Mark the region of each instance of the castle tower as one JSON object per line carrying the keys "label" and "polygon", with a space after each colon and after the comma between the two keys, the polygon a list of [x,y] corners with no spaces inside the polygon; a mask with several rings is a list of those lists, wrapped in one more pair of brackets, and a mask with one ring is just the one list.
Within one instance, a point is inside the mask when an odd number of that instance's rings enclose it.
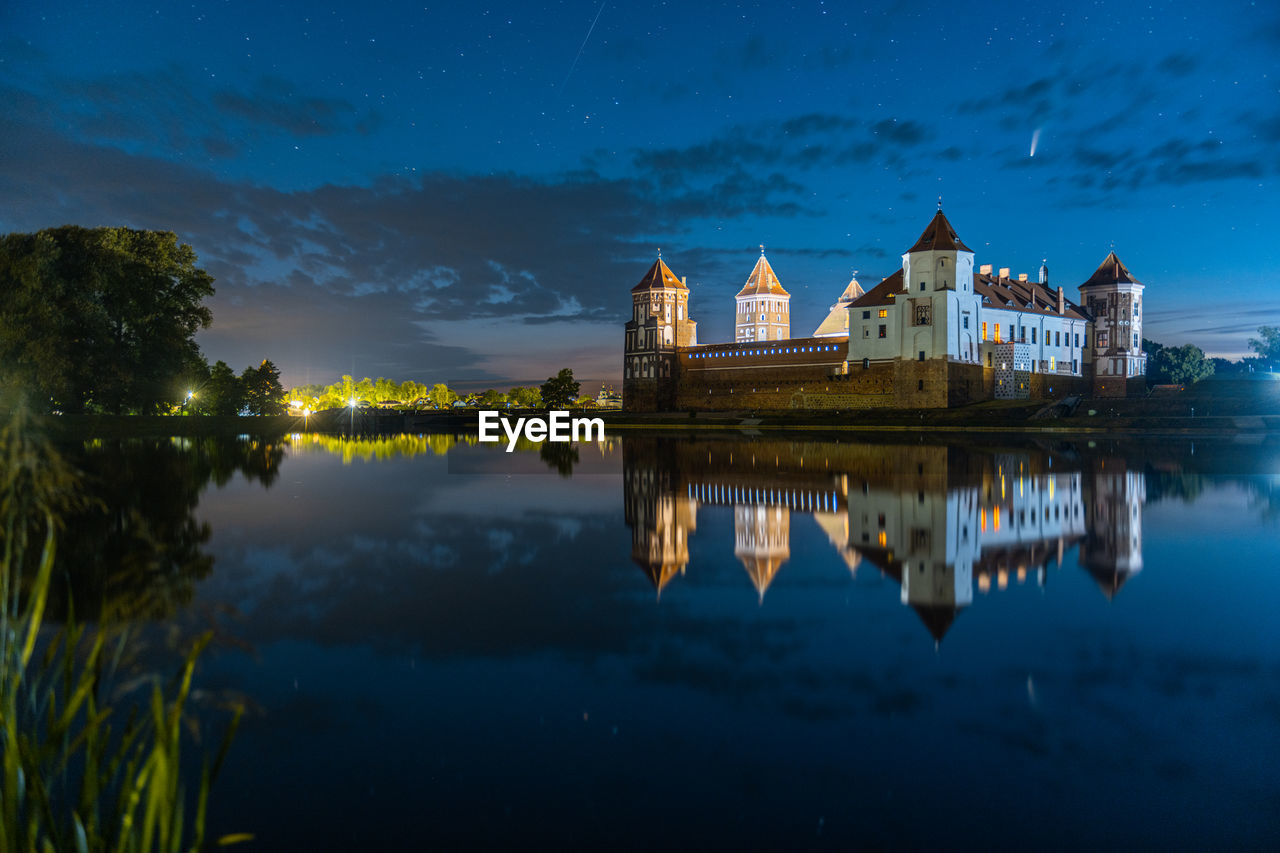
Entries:
{"label": "castle tower", "polygon": [[736,295],[736,342],[776,340],[790,339],[789,294],[781,285],[765,256],[762,245],[761,254],[746,283]]}
{"label": "castle tower", "polygon": [[760,604],[768,587],[781,567],[790,556],[789,542],[790,508],[780,505],[752,504],[740,504],[734,506],[735,555],[742,563],[758,593]]}
{"label": "castle tower", "polygon": [[[949,357],[964,361],[977,361],[977,319],[978,301],[973,291],[973,252],[960,239],[940,208],[914,245],[902,257],[903,278],[899,304],[907,306],[899,314],[901,329],[901,358],[908,360],[928,359]],[[967,326],[964,320],[966,311],[970,317]]]}
{"label": "castle tower", "polygon": [[678,575],[683,575],[689,561],[688,538],[696,531],[698,502],[684,494],[678,486],[679,474],[675,467],[659,457],[653,439],[639,438],[623,445],[624,518],[632,536],[631,559],[643,570],[659,597],[667,584]]}
{"label": "castle tower", "polygon": [[1144,288],[1112,250],[1088,280],[1080,286],[1081,302],[1093,317],[1092,337],[1085,349],[1086,365],[1092,362],[1094,396],[1120,397],[1128,394],[1132,385],[1134,393],[1140,393],[1145,387],[1146,354],[1142,349],[1142,296]]}
{"label": "castle tower", "polygon": [[827,316],[815,330],[812,337],[829,337],[848,336],[850,327],[848,308],[854,301],[863,296],[865,292],[857,280],[855,272],[848,285],[832,306]]}
{"label": "castle tower", "polygon": [[632,289],[633,315],[625,326],[623,407],[629,411],[652,411],[670,407],[673,394],[676,347],[697,346],[696,323],[688,317],[688,289],[684,281],[676,277],[662,260],[660,255],[638,284]]}
{"label": "castle tower", "polygon": [[1127,469],[1123,460],[1113,457],[1095,460],[1084,478],[1082,493],[1085,509],[1086,538],[1080,549],[1080,563],[1095,580],[1106,597],[1111,600],[1127,580],[1143,569],[1142,516],[1146,497],[1146,481],[1143,472]]}

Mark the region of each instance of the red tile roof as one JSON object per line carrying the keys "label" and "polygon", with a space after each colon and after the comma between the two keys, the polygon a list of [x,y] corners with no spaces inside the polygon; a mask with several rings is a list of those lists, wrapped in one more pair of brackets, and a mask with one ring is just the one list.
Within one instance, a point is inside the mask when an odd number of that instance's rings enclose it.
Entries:
{"label": "red tile roof", "polygon": [[665,288],[683,289],[687,290],[687,286],[678,278],[672,272],[663,261],[659,258],[648,271],[639,283],[632,289],[633,293]]}
{"label": "red tile roof", "polygon": [[902,269],[899,269],[850,304],[850,308],[881,306],[894,304],[896,300],[896,295],[902,291],[903,277]]}
{"label": "red tile roof", "polygon": [[1141,284],[1129,271],[1112,250],[1093,274],[1081,287],[1088,287],[1121,283]]}
{"label": "red tile roof", "polygon": [[963,243],[941,210],[940,208],[934,217],[909,252],[936,250],[956,250],[969,252],[973,251]]}
{"label": "red tile roof", "polygon": [[1088,319],[1079,306],[1064,298],[1065,314],[1059,315],[1057,311],[1057,291],[1037,282],[1016,280],[980,273],[974,275],[974,292],[985,298],[984,307],[1012,310],[1027,313],[1060,316],[1076,319]]}
{"label": "red tile roof", "polygon": [[788,292],[782,287],[774,271],[762,252],[745,285],[736,295],[738,296],[763,295],[790,296]]}
{"label": "red tile roof", "polygon": [[[1060,316],[1057,311],[1057,291],[1037,282],[1003,279],[987,274],[975,274],[973,280],[974,292],[984,299],[984,307],[1017,311],[1026,314],[1036,314],[1067,317],[1073,319],[1089,319],[1079,306],[1064,298],[1066,313]],[[895,304],[897,300],[912,295],[902,291],[903,275],[902,270],[897,270],[851,304],[850,308],[870,308]]]}

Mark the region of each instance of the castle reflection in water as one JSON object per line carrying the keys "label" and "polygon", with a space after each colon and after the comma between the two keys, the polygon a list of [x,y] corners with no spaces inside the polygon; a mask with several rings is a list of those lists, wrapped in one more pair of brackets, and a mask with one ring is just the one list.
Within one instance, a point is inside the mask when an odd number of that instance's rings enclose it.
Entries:
{"label": "castle reflection in water", "polygon": [[683,440],[634,437],[624,443],[625,513],[632,535],[632,556],[659,594],[689,567],[689,537],[696,532],[699,508],[706,505],[733,507],[734,551],[762,600],[789,558],[793,515],[812,516],[852,574],[872,568],[899,583],[902,603],[913,608],[937,642],[946,634],[957,614],[981,594],[1029,582],[1045,586],[1050,563],[1061,566],[1068,549],[1079,545],[1078,560],[1110,599],[1142,566],[1142,508],[1145,501],[1145,477],[1116,456],[1060,454],[1038,449],[986,452],[963,447],[822,442]]}

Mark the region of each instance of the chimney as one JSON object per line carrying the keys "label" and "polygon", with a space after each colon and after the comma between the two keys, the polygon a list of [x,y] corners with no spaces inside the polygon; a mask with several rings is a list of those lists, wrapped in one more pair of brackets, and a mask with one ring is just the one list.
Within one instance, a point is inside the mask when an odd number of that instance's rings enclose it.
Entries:
{"label": "chimney", "polygon": [[1008,279],[1010,274],[1010,268],[999,268],[999,279]]}
{"label": "chimney", "polygon": [[993,266],[990,264],[985,264],[980,266],[979,273],[985,275],[990,275],[993,270]]}
{"label": "chimney", "polygon": [[1061,315],[1065,314],[1065,301],[1064,288],[1060,285],[1057,289],[1058,305],[1058,313]]}
{"label": "chimney", "polygon": [[1020,273],[1022,274],[1018,274],[1018,282],[1026,282],[1028,279],[1028,275],[1024,273]]}

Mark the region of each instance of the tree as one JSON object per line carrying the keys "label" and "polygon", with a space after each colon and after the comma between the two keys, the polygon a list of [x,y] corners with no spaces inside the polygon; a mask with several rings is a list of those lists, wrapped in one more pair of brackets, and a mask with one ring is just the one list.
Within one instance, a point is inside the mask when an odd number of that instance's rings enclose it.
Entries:
{"label": "tree", "polygon": [[1270,326],[1263,326],[1258,329],[1259,338],[1249,339],[1249,345],[1263,361],[1272,363],[1280,362],[1280,327]]}
{"label": "tree", "polygon": [[508,398],[514,406],[524,408],[538,408],[541,404],[541,397],[539,389],[517,386],[510,389],[508,393]]}
{"label": "tree", "polygon": [[219,359],[210,370],[210,376],[200,394],[203,410],[209,414],[220,415],[234,415],[239,413],[243,403],[243,395],[240,381],[230,367]]}
{"label": "tree", "polygon": [[1159,372],[1167,376],[1170,382],[1179,384],[1196,382],[1213,374],[1214,366],[1199,347],[1190,344],[1179,347],[1164,347],[1160,354]]}
{"label": "tree", "polygon": [[508,399],[508,395],[495,389],[488,389],[482,393],[479,401],[480,405],[491,408],[504,407]]}
{"label": "tree", "polygon": [[175,380],[200,356],[193,334],[211,324],[212,314],[201,302],[214,293],[212,276],[196,266],[196,253],[171,232],[64,226],[29,234],[9,234],[0,239],[0,386],[26,390],[34,406],[76,413],[91,408],[119,413],[127,410],[154,412],[172,406]]}
{"label": "tree", "polygon": [[263,416],[282,414],[286,408],[284,390],[279,380],[280,372],[271,361],[264,359],[258,368],[247,367],[240,378],[244,406],[252,414]]}
{"label": "tree", "polygon": [[443,383],[436,383],[427,396],[429,401],[437,408],[446,408],[457,399],[457,395],[452,391]]}
{"label": "tree", "polygon": [[564,367],[555,377],[551,377],[541,385],[541,395],[543,405],[550,409],[565,409],[577,398],[581,384],[574,380],[572,370]]}

